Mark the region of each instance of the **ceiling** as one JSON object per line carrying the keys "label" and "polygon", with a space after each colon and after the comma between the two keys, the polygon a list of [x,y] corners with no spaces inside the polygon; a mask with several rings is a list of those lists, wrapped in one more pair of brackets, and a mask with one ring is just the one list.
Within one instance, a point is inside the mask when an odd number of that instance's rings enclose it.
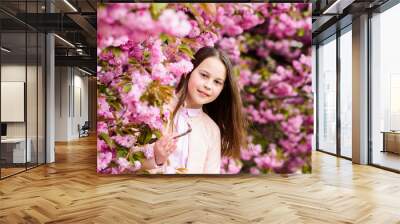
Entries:
{"label": "ceiling", "polygon": [[341,29],[345,27],[351,23],[353,18],[358,16],[369,11],[372,11],[383,5],[385,3],[389,0],[313,0],[312,24],[313,45],[325,39],[335,33],[337,29]]}
{"label": "ceiling", "polygon": [[[0,25],[2,33],[2,46],[7,46],[7,49],[12,49],[11,53],[7,54],[10,58],[21,59],[26,55],[35,55],[36,49],[36,38],[28,32],[41,33],[48,32],[58,34],[55,38],[55,45],[56,65],[78,66],[94,74],[96,70],[96,29],[97,25],[96,14],[96,8],[97,4],[96,0],[0,0]],[[27,32],[27,45],[25,45],[25,35],[20,34]]]}

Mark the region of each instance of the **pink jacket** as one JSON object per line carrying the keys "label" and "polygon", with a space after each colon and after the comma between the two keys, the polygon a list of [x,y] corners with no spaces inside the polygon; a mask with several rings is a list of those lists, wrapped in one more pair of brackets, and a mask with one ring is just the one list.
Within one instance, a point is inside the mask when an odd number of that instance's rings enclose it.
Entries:
{"label": "pink jacket", "polygon": [[[221,139],[219,127],[217,125],[204,111],[198,116],[194,117],[190,117],[188,121],[192,129],[192,131],[188,134],[189,142],[189,150],[186,171],[182,173],[191,174],[220,174],[221,154]],[[144,165],[144,168],[151,173],[164,173],[166,169],[166,164],[159,167],[155,164],[154,157],[150,160],[147,160]],[[176,99],[172,105],[175,105]]]}

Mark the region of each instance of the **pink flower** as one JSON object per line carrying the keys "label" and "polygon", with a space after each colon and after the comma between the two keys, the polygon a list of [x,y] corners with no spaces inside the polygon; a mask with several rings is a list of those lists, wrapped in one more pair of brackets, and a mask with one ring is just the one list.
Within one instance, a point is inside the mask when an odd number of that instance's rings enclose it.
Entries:
{"label": "pink flower", "polygon": [[243,20],[241,21],[241,25],[243,29],[249,29],[255,26],[264,22],[264,19],[259,18],[255,13],[254,11],[244,11],[243,14]]}
{"label": "pink flower", "polygon": [[147,159],[150,159],[154,157],[154,144],[148,144],[146,145],[142,147],[141,146],[141,150],[144,154]]}
{"label": "pink flower", "polygon": [[125,158],[122,157],[118,158],[117,162],[119,166],[119,172],[121,173],[123,172],[130,167],[130,162]]}
{"label": "pink flower", "polygon": [[111,161],[113,156],[111,152],[98,152],[97,166],[97,170],[100,171],[108,167],[108,165]]}
{"label": "pink flower", "polygon": [[97,113],[99,117],[104,117],[106,119],[112,119],[113,117],[113,116],[110,110],[110,107],[105,99],[105,97],[99,96],[98,99],[98,108]]}
{"label": "pink flower", "polygon": [[238,62],[240,58],[240,54],[239,45],[240,44],[236,43],[235,38],[229,37],[231,38],[222,38],[218,43],[218,44],[223,51],[228,54],[231,60],[235,63],[237,63]]}
{"label": "pink flower", "polygon": [[240,26],[233,24],[234,23],[229,21],[231,20],[226,20],[230,22],[227,22],[227,24],[230,24],[224,28],[225,31],[228,35],[233,36],[240,34],[244,31],[243,30]]}
{"label": "pink flower", "polygon": [[137,104],[132,114],[131,115],[131,119],[132,119],[139,123],[143,123],[148,124],[150,128],[160,130],[163,128],[163,120],[161,119],[160,110],[158,107],[152,106],[148,106],[140,104]]}
{"label": "pink flower", "polygon": [[162,12],[162,13],[159,18],[159,23],[163,30],[165,32],[178,37],[183,37],[189,34],[191,30],[192,27],[190,23],[187,19],[187,18],[186,14],[181,11],[175,12],[175,11],[171,9],[167,9]]}
{"label": "pink flower", "polygon": [[283,164],[283,162],[282,160],[278,160],[274,154],[276,153],[275,150],[273,150],[267,155],[265,155],[261,157],[255,158],[254,160],[257,165],[258,168],[261,169],[276,169],[280,168]]}
{"label": "pink flower", "polygon": [[168,72],[166,68],[165,68],[163,64],[154,64],[152,68],[152,79],[157,80],[161,80],[165,77]]}
{"label": "pink flower", "polygon": [[127,110],[132,110],[138,104],[143,93],[143,90],[141,89],[136,85],[132,85],[131,88],[131,90],[127,93],[123,93],[125,92],[120,93],[121,100],[122,102],[125,106]]}
{"label": "pink flower", "polygon": [[310,85],[306,85],[304,86],[303,86],[302,90],[306,93],[312,93],[312,87]]}
{"label": "pink flower", "polygon": [[114,79],[115,75],[113,72],[109,71],[107,72],[98,72],[98,78],[100,82],[107,85],[108,84]]}
{"label": "pink flower", "polygon": [[106,142],[100,139],[98,139],[97,142],[97,150],[100,152],[105,152],[109,150],[109,147],[106,143]]}
{"label": "pink flower", "polygon": [[257,73],[254,73],[251,77],[251,84],[255,85],[259,83],[261,80],[261,75]]}
{"label": "pink flower", "polygon": [[262,150],[261,147],[261,145],[257,144],[249,144],[248,149],[242,149],[241,152],[241,156],[242,160],[246,160],[248,161],[252,159],[254,157],[258,157],[260,154]]}
{"label": "pink flower", "polygon": [[155,80],[159,80],[162,85],[167,85],[174,86],[177,80],[175,76],[166,69],[164,65],[160,64],[157,64],[153,66],[152,73],[152,78]]}
{"label": "pink flower", "polygon": [[146,32],[150,32],[156,28],[156,24],[153,20],[149,11],[139,11],[135,13],[130,12],[132,13],[127,14],[127,16],[121,20],[120,21],[124,27],[128,28],[132,30],[137,30]]}
{"label": "pink flower", "polygon": [[154,41],[152,47],[151,46],[150,58],[150,62],[152,65],[162,63],[166,58],[163,53],[162,50],[161,44],[161,40],[159,39],[158,39]]}
{"label": "pink flower", "polygon": [[280,97],[293,96],[294,94],[293,87],[287,83],[285,82],[280,82],[272,89],[272,93]]}
{"label": "pink flower", "polygon": [[153,81],[150,76],[146,73],[142,74],[136,70],[135,71],[131,73],[132,84],[135,84],[132,86],[136,86],[137,87],[136,91],[138,91],[141,93],[143,93],[149,84]]}
{"label": "pink flower", "polygon": [[122,5],[115,4],[114,7],[110,8],[107,8],[110,10],[107,10],[108,14],[107,17],[103,16],[103,18],[107,18],[108,20],[108,22],[112,22],[120,20],[123,20],[125,16],[126,16],[129,11],[129,8]]}
{"label": "pink flower", "polygon": [[300,129],[303,123],[303,119],[301,115],[297,115],[297,116],[292,117],[286,122],[282,122],[282,127],[285,132],[290,133],[299,133],[300,131]]}
{"label": "pink flower", "polygon": [[189,21],[192,27],[191,32],[187,35],[191,38],[195,38],[200,35],[201,32],[197,22],[195,20],[191,20]]}
{"label": "pink flower", "polygon": [[253,175],[259,175],[260,174],[260,170],[255,167],[251,167],[253,168],[250,168],[250,173]]}
{"label": "pink flower", "polygon": [[136,160],[135,160],[133,165],[133,169],[134,171],[139,170],[142,166],[141,162]]}
{"label": "pink flower", "polygon": [[131,135],[127,135],[123,136],[118,135],[113,137],[114,140],[117,144],[126,148],[128,148],[132,147],[135,142],[136,142],[136,138],[135,137]]}
{"label": "pink flower", "polygon": [[174,63],[170,63],[168,66],[169,71],[173,73],[177,78],[181,78],[179,77],[190,72],[193,70],[193,65],[190,61],[183,59],[178,62]]}
{"label": "pink flower", "polygon": [[203,46],[207,46],[214,47],[214,45],[218,40],[219,39],[217,35],[215,33],[211,32],[204,32],[200,34],[196,40],[199,44]]}
{"label": "pink flower", "polygon": [[235,160],[231,159],[228,165],[228,174],[235,174],[239,173],[241,169],[241,165],[237,164]]}
{"label": "pink flower", "polygon": [[252,158],[251,152],[249,150],[243,149],[245,150],[241,150],[241,159],[244,160],[248,161],[249,160]]}
{"label": "pink flower", "polygon": [[97,124],[97,133],[107,133],[108,135],[108,127],[106,123],[101,121],[98,121]]}
{"label": "pink flower", "polygon": [[239,81],[242,86],[244,86],[250,84],[251,74],[252,73],[248,70],[241,70],[240,73]]}

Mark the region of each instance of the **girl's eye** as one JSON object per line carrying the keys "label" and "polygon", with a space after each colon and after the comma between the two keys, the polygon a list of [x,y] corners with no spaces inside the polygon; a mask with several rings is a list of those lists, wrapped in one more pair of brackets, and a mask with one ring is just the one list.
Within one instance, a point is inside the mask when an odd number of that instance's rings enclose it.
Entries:
{"label": "girl's eye", "polygon": [[222,82],[215,80],[214,82],[219,85],[222,85]]}
{"label": "girl's eye", "polygon": [[206,78],[207,77],[208,77],[206,74],[202,73],[200,73],[202,77]]}

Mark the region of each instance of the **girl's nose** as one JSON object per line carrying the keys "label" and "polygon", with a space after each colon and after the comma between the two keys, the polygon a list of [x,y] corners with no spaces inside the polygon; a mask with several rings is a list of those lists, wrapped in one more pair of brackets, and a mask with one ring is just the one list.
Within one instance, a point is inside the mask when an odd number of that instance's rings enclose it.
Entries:
{"label": "girl's nose", "polygon": [[204,85],[205,89],[210,90],[211,88],[209,83],[207,81]]}

